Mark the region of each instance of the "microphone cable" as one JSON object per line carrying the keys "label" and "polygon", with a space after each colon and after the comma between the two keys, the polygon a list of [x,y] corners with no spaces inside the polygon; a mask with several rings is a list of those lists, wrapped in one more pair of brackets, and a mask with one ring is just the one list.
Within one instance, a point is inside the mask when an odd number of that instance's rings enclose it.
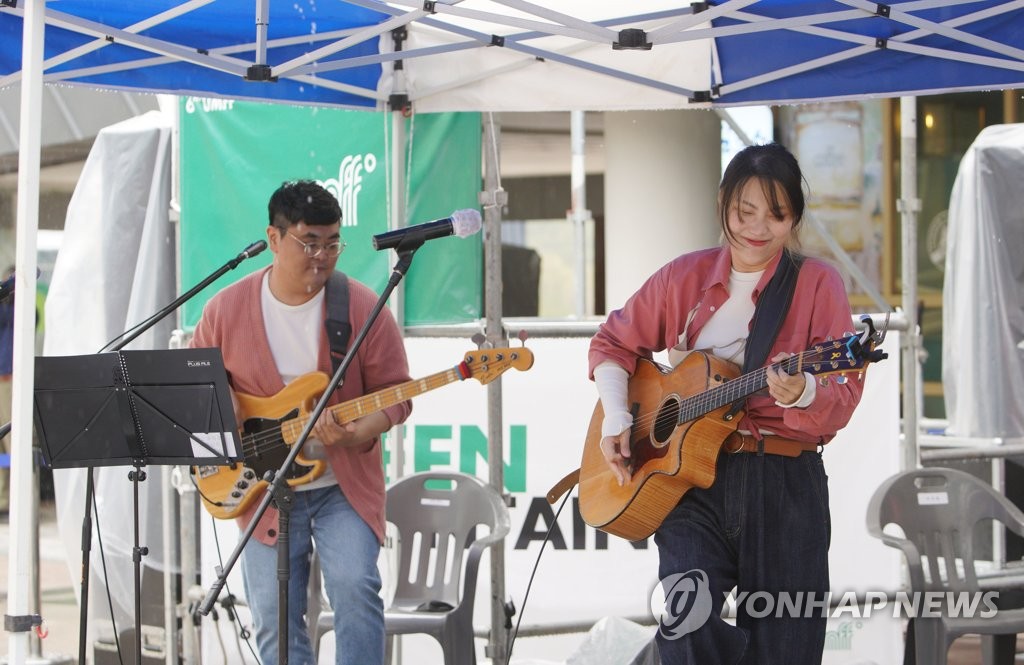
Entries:
{"label": "microphone cable", "polygon": [[572,490],[566,492],[566,493],[553,517],[543,541],[532,569],[523,598],[521,606],[514,630],[510,637],[505,661],[505,665],[510,664],[514,643],[519,631],[521,621],[525,612],[526,604],[541,557],[564,506],[572,495]]}

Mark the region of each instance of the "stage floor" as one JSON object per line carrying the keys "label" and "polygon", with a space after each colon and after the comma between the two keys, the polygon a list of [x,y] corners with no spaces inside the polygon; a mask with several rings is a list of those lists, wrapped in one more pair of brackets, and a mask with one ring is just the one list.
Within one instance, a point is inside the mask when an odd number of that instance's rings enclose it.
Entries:
{"label": "stage floor", "polygon": [[[78,653],[79,613],[76,598],[76,589],[81,581],[73,579],[64,559],[62,543],[58,535],[54,505],[51,501],[40,506],[40,585],[41,613],[50,634],[41,642],[42,661],[56,663],[76,663]],[[948,661],[949,665],[981,665],[979,639],[975,636],[967,636],[956,641],[950,651]],[[5,516],[0,519],[0,595],[3,599],[3,612],[7,614],[8,566],[8,552],[11,545],[8,520]],[[8,633],[0,630],[0,663],[6,663],[8,654]],[[1024,635],[1018,639],[1018,653],[1017,662],[1024,662]]]}

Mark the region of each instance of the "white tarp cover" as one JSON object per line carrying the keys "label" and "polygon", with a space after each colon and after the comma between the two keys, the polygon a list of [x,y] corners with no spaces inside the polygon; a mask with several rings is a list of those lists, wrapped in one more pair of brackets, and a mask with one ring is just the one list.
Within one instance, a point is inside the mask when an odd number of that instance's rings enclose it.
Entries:
{"label": "white tarp cover", "polygon": [[1024,241],[1024,124],[990,126],[982,131],[962,159],[951,196],[949,209],[943,302],[943,380],[948,424],[947,434],[958,436],[1024,438],[1024,263],[1020,255]]}
{"label": "white tarp cover", "polygon": [[[69,205],[64,237],[46,303],[44,356],[94,354],[114,337],[157,312],[176,297],[175,234],[169,219],[172,123],[159,112],[154,111],[100,130]],[[105,467],[95,470],[97,519],[90,562],[94,575],[92,616],[108,616],[106,599],[97,604],[95,590],[103,588],[103,565],[96,535],[101,538],[116,622],[120,626],[134,625],[133,554],[134,541],[133,486],[126,467]],[[80,579],[81,541],[86,475],[83,469],[54,470],[58,523],[73,581]],[[140,545],[150,548],[143,564],[163,569],[160,477],[151,467],[148,479],[140,484]],[[174,326],[174,317],[167,317],[133,342],[128,348],[143,349],[165,348]]]}

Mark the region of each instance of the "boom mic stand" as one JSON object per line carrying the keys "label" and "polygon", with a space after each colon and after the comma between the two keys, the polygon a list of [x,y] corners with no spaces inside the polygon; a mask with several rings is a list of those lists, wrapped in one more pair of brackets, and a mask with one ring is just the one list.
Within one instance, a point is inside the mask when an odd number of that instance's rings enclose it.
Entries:
{"label": "boom mic stand", "polygon": [[[110,350],[119,351],[224,274],[238,266],[243,260],[255,256],[267,247],[266,241],[260,240],[251,244],[235,257],[216,270],[187,292],[183,294],[152,316],[122,335],[122,339]],[[86,635],[88,620],[88,602],[92,532],[92,510],[94,489],[94,466],[87,467],[87,477],[84,514],[82,530],[81,600],[78,663],[86,663]],[[134,549],[133,553],[134,571],[135,613],[135,664],[142,665],[141,615],[141,557],[148,553],[148,548],[140,547],[137,523],[134,532]],[[138,482],[145,479],[145,473],[137,466],[130,474],[130,478],[135,483],[134,490],[135,509],[138,510]],[[9,422],[0,431],[0,436],[11,428]],[[110,346],[109,342],[96,353],[101,353]]]}
{"label": "boom mic stand", "polygon": [[324,410],[331,395],[341,385],[343,378],[357,351],[391,294],[408,270],[415,252],[427,240],[423,234],[408,234],[396,248],[399,258],[386,286],[310,415],[301,433],[277,472],[267,470],[264,479],[270,483],[254,514],[225,565],[215,567],[217,577],[197,611],[204,616],[209,614],[227,580],[228,576],[270,504],[274,502],[279,512],[276,550],[278,563],[278,664],[288,664],[288,587],[290,575],[289,539],[289,525],[291,505],[294,493],[286,481],[288,471],[305,444],[317,420]]}

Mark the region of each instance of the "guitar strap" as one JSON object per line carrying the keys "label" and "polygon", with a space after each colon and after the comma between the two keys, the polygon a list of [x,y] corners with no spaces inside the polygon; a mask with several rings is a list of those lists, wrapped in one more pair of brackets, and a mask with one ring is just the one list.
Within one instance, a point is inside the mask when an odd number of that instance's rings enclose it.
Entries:
{"label": "guitar strap", "polygon": [[[763,291],[755,307],[755,312],[746,350],[742,373],[747,373],[763,365],[766,358],[778,335],[791,303],[799,271],[804,257],[784,249],[775,273]],[[546,500],[552,505],[565,493],[579,482],[580,469],[576,469],[557,482],[547,493]],[[725,417],[729,421],[745,406],[745,398],[733,403]]]}
{"label": "guitar strap", "polygon": [[[784,249],[774,274],[762,293],[755,307],[751,331],[749,335],[741,375],[762,367],[776,339],[790,307],[803,257]],[[746,398],[735,401],[725,416],[725,420],[730,420],[745,406]]]}
{"label": "guitar strap", "polygon": [[325,293],[327,314],[325,326],[329,344],[332,364],[332,371],[336,373],[346,354],[352,328],[349,318],[349,286],[348,277],[340,271],[334,271],[328,280]]}

